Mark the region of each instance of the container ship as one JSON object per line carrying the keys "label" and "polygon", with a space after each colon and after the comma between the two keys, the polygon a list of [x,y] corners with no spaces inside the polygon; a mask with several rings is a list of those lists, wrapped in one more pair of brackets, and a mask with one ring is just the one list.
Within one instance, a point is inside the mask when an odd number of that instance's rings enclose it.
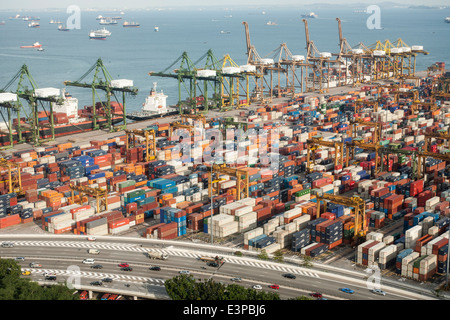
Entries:
{"label": "container ship", "polygon": [[140,27],[140,24],[137,22],[132,22],[124,21],[123,26],[124,27]]}
{"label": "container ship", "polygon": [[29,26],[27,27],[32,28],[38,28],[40,27],[40,23],[36,21],[33,21],[27,25]]}
{"label": "container ship", "polygon": [[151,90],[149,95],[146,99],[142,106],[142,111],[127,114],[126,117],[131,120],[138,121],[146,120],[174,114],[174,115],[178,113],[177,111],[168,112],[167,104],[166,103],[167,95],[164,94],[162,90],[158,94],[156,90],[157,84],[156,82],[153,83],[154,87]]}
{"label": "container ship", "polygon": [[71,29],[67,28],[67,26],[63,25],[59,25],[58,28],[59,31],[68,31]]}
{"label": "container ship", "polygon": [[448,17],[446,17],[445,20],[446,23],[450,23],[450,16]]}
{"label": "container ship", "polygon": [[[69,93],[63,92],[64,102],[60,105],[52,102],[53,107],[54,127],[55,137],[69,135],[93,130],[93,106],[86,106],[82,109],[78,109],[78,99],[72,97]],[[42,139],[48,139],[52,137],[50,127],[44,127],[50,124],[50,119],[48,115],[44,110],[38,113],[39,124],[43,127],[39,129],[39,137]],[[120,123],[123,119],[122,104],[111,100],[111,110],[113,115],[112,122],[114,124]],[[10,144],[9,135],[4,133],[7,129],[6,123],[0,123],[0,146],[6,146]],[[25,141],[32,138],[32,132],[28,129],[28,125],[25,118],[20,118],[22,130],[22,137]],[[97,102],[95,106],[97,115],[105,116],[105,102]],[[13,129],[13,144],[19,141],[18,133]],[[97,120],[97,123],[100,127],[108,121],[102,118]],[[19,119],[13,119],[13,127],[16,128],[18,124]]]}
{"label": "container ship", "polygon": [[19,48],[41,48],[42,46],[39,42],[35,42],[33,45],[29,46],[22,46]]}
{"label": "container ship", "polygon": [[100,19],[99,24],[102,25],[116,25],[118,24],[117,20],[109,19],[111,18],[107,18],[105,19]]}

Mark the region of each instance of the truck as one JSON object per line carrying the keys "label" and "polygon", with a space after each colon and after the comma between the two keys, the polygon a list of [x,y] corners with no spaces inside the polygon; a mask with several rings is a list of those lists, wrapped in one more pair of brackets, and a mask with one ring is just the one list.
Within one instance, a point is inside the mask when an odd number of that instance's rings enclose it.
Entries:
{"label": "truck", "polygon": [[215,256],[216,257],[202,256],[198,259],[204,262],[214,262],[219,264],[223,262],[223,257]]}
{"label": "truck", "polygon": [[166,260],[168,259],[168,255],[163,253],[148,251],[150,252],[147,252],[149,259],[153,259]]}

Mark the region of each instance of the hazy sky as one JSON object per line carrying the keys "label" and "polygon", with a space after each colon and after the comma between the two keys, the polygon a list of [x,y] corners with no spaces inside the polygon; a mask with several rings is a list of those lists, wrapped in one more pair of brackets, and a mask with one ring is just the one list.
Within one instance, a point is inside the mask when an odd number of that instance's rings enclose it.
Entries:
{"label": "hazy sky", "polygon": [[[290,5],[299,6],[306,4],[319,3],[361,3],[369,5],[379,3],[384,1],[372,0],[344,0],[340,1],[332,0],[225,0],[146,0],[130,0],[128,1],[118,0],[29,0],[0,0],[0,9],[35,9],[58,8],[66,8],[70,5],[79,5],[82,9],[91,8],[111,8],[124,9],[160,7],[177,7],[181,6],[185,7],[190,5],[201,6],[218,6],[222,7],[245,6],[270,7],[279,5],[284,6]],[[449,0],[391,0],[388,2],[393,2],[408,5],[450,5]]]}

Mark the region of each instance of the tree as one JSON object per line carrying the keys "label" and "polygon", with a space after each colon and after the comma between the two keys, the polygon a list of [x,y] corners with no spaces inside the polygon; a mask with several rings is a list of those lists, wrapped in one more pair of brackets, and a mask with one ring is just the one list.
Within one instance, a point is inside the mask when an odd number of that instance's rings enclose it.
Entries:
{"label": "tree", "polygon": [[283,252],[280,250],[278,250],[274,252],[274,260],[278,262],[283,262],[284,258],[283,256]]}
{"label": "tree", "polygon": [[313,266],[312,262],[312,258],[309,256],[305,256],[307,255],[303,256],[303,261],[302,266],[304,267],[308,267],[308,268]]}
{"label": "tree", "polygon": [[11,259],[0,259],[0,300],[79,300],[78,296],[72,294],[72,290],[61,284],[53,285],[49,287],[41,287],[38,283],[34,282],[29,279],[20,278],[21,272],[20,265]]}
{"label": "tree", "polygon": [[269,258],[267,253],[265,249],[262,249],[260,254],[258,256],[259,259],[264,260],[268,260]]}
{"label": "tree", "polygon": [[184,275],[177,276],[169,280],[165,281],[165,287],[168,294],[173,300],[197,300],[192,297],[196,297],[195,289],[196,285],[195,280],[192,276],[188,276]]}
{"label": "tree", "polygon": [[243,255],[244,254],[240,251],[236,251],[234,254],[237,256],[242,257]]}
{"label": "tree", "polygon": [[301,295],[303,296],[300,296],[293,298],[287,300],[314,300],[313,298],[305,296]]}
{"label": "tree", "polygon": [[168,280],[165,283],[166,290],[171,299],[176,300],[280,300],[278,293],[259,291],[244,287],[236,284],[226,285],[218,283],[211,279],[196,282],[192,276],[181,275]]}

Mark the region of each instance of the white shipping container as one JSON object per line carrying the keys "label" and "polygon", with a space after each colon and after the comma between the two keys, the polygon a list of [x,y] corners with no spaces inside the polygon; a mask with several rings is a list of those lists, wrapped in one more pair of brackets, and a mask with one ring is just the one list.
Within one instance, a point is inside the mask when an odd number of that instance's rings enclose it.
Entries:
{"label": "white shipping container", "polygon": [[4,93],[0,93],[0,103],[17,102],[17,94],[6,92]]}
{"label": "white shipping container", "polygon": [[132,87],[133,85],[133,80],[123,79],[117,79],[115,80],[111,80],[111,87],[116,88],[121,88]]}
{"label": "white shipping container", "polygon": [[38,88],[40,89],[35,89],[34,94],[35,97],[43,98],[56,97],[61,95],[60,90],[61,89],[53,88]]}

